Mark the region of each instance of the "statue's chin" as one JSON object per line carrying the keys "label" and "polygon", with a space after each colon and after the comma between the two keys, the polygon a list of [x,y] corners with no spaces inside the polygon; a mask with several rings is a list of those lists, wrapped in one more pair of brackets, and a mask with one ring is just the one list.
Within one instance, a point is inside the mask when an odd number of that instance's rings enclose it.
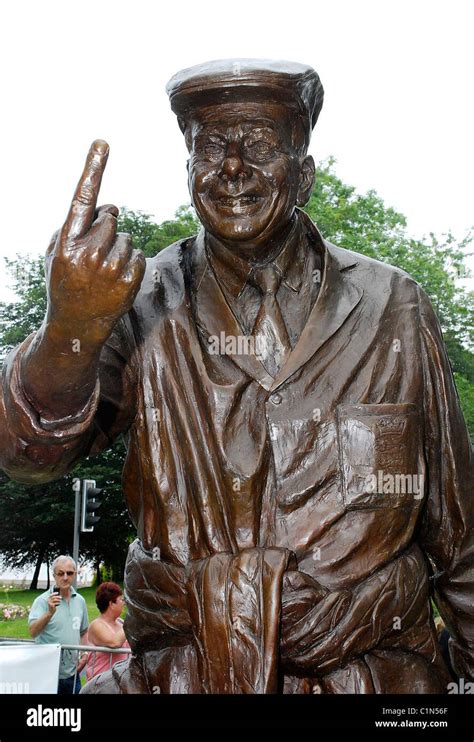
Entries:
{"label": "statue's chin", "polygon": [[263,222],[259,220],[258,224],[242,221],[221,221],[218,226],[202,222],[209,233],[218,240],[229,244],[229,247],[235,246],[237,250],[245,256],[246,254],[254,256],[258,253],[259,249],[265,250],[272,243],[278,242],[280,236],[284,238],[287,231],[287,225],[286,221],[276,224],[270,219]]}
{"label": "statue's chin", "polygon": [[[249,250],[261,239],[268,239],[269,228],[273,220],[275,209],[275,204],[273,200],[269,203],[268,198],[262,198],[254,202],[246,204],[238,203],[234,204],[216,203],[204,198],[200,201],[195,200],[194,204],[200,220],[206,229],[217,239],[224,241],[239,242],[245,250],[245,242],[249,242]],[[270,230],[272,234],[276,231],[274,228]]]}

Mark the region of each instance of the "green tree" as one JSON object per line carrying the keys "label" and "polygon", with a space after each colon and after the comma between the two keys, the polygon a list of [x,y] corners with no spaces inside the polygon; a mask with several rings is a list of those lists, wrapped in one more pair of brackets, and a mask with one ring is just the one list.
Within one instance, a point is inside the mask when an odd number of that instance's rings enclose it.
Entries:
{"label": "green tree", "polygon": [[9,480],[4,474],[0,472],[0,521],[2,525],[0,533],[0,551],[4,565],[14,568],[20,568],[34,564],[35,570],[30,589],[36,589],[39,570],[43,562],[50,562],[56,555],[70,551],[73,530],[74,510],[74,501],[72,489],[66,490],[66,483],[62,480],[45,485],[28,487]]}
{"label": "green tree", "polygon": [[10,287],[19,300],[0,303],[0,360],[1,362],[11,349],[21,342],[40,326],[46,311],[46,291],[44,277],[44,259],[37,256],[25,256],[17,255],[15,259],[4,258],[6,267],[11,279]]}
{"label": "green tree", "polygon": [[471,433],[471,437],[473,437],[474,429],[474,384],[468,380],[465,376],[460,373],[455,372],[454,374],[457,388],[461,402],[461,404],[467,425]]}
{"label": "green tree", "polygon": [[179,240],[195,234],[199,231],[200,225],[191,206],[183,205],[176,210],[174,219],[165,221],[158,225],[152,222],[150,215],[140,211],[135,212],[125,207],[122,208],[118,221],[118,231],[127,232],[133,236],[134,246],[143,251],[146,257],[152,257],[161,250]]}
{"label": "green tree", "polygon": [[97,566],[103,562],[115,580],[122,580],[126,555],[129,544],[134,537],[135,530],[129,518],[121,487],[121,475],[124,457],[124,446],[120,439],[108,450],[93,458],[86,458],[70,473],[54,482],[38,485],[23,485],[10,480],[0,472],[0,552],[4,564],[15,569],[35,564],[35,571],[30,588],[36,589],[40,565],[61,553],[72,553],[74,521],[75,494],[73,487],[75,478],[95,478],[99,486],[104,488],[102,505],[98,513],[102,517],[92,533],[81,533],[80,548],[80,560],[90,560]]}

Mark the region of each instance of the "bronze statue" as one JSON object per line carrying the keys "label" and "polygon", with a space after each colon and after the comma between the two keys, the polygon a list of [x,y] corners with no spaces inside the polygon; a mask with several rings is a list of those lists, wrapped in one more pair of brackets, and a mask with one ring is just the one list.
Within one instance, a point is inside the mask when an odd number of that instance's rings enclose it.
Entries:
{"label": "bronze statue", "polygon": [[116,207],[95,205],[109,150],[104,141],[93,143],[64,227],[54,236],[47,253],[48,310],[42,327],[11,354],[4,368],[1,410],[1,465],[12,478],[34,483],[61,477],[83,456],[99,452],[122,433],[128,445],[122,485],[138,534],[126,562],[127,637],[135,655],[85,686],[88,693],[443,693],[450,679],[440,653],[429,605],[433,594],[450,631],[453,664],[461,677],[472,677],[474,645],[473,598],[474,513],[472,495],[472,452],[437,320],[424,292],[405,272],[327,243],[301,208],[308,200],[314,180],[314,163],[306,150],[323,102],[323,89],[314,69],[300,64],[245,59],[214,62],[181,71],[166,86],[189,150],[188,174],[192,202],[203,225],[199,235],[181,240],[147,261],[132,246],[129,236],[116,233]]}

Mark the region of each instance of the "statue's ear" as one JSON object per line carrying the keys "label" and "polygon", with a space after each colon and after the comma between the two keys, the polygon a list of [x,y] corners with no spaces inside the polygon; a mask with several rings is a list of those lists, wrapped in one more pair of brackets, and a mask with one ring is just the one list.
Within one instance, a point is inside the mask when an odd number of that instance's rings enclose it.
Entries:
{"label": "statue's ear", "polygon": [[315,164],[312,156],[306,156],[301,165],[298,190],[296,202],[298,206],[302,207],[306,205],[310,197],[315,178]]}

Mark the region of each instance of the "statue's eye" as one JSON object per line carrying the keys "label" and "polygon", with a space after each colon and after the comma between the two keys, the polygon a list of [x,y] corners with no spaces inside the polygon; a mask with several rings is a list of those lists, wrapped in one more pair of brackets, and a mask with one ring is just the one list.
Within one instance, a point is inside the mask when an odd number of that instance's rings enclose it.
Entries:
{"label": "statue's eye", "polygon": [[268,142],[264,140],[259,140],[255,141],[248,141],[246,144],[246,148],[250,156],[259,159],[268,157],[272,155],[274,151],[274,147]]}
{"label": "statue's eye", "polygon": [[210,159],[221,159],[224,155],[224,145],[217,142],[208,142],[204,147],[204,152],[206,156]]}

